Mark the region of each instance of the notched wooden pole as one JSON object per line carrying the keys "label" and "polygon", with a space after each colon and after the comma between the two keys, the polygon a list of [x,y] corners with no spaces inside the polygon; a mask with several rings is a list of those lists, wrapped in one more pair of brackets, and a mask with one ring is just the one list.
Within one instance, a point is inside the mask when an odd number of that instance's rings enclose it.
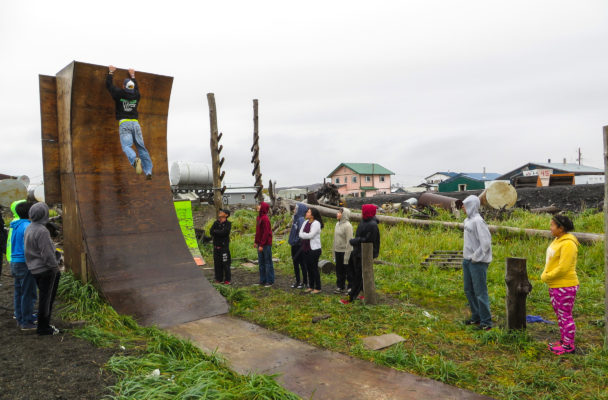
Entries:
{"label": "notched wooden pole", "polygon": [[220,159],[220,153],[224,147],[219,145],[219,140],[223,134],[218,134],[217,115],[215,99],[213,93],[208,93],[207,98],[209,107],[210,125],[210,148],[212,161],[213,183],[213,201],[217,216],[222,206],[222,202],[223,194],[226,188],[221,186],[224,175],[224,173],[220,171],[221,166],[224,162],[224,158]]}
{"label": "notched wooden pole", "polygon": [[526,329],[526,301],[528,294],[532,291],[532,286],[528,279],[527,270],[526,258],[514,258],[510,257],[506,259],[506,267],[505,280],[507,288],[506,306],[507,316],[507,330],[513,330],[515,329],[522,330]]}
{"label": "notched wooden pole", "polygon": [[263,201],[263,196],[262,192],[263,188],[262,177],[260,166],[259,155],[259,144],[258,121],[258,100],[254,98],[253,103],[253,111],[254,115],[253,120],[254,125],[253,138],[253,144],[251,148],[251,152],[253,153],[252,159],[251,161],[254,167],[252,174],[255,178],[256,194],[255,198],[258,203]]}

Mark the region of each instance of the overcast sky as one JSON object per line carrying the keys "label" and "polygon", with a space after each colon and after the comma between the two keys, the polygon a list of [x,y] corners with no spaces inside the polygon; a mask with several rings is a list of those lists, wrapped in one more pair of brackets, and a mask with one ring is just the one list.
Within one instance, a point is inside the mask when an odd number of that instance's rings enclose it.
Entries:
{"label": "overcast sky", "polygon": [[215,93],[228,183],[251,184],[252,99],[259,99],[261,166],[265,185],[270,177],[281,186],[318,183],[341,162],[376,162],[397,173],[393,180],[405,184],[416,184],[435,171],[486,172],[504,173],[530,161],[575,161],[580,146],[584,164],[602,168],[602,126],[608,124],[608,1],[519,1],[396,1],[157,1],[98,2],[94,1],[0,1],[0,118],[2,135],[0,173],[29,175],[34,183],[42,179],[38,74],[54,75],[73,60],[174,76],[168,123],[168,160],[210,162],[207,93]]}

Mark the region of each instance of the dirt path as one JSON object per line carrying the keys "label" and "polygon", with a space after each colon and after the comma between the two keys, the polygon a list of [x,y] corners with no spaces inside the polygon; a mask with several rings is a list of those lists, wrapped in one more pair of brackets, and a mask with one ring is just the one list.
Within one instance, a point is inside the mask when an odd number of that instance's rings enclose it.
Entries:
{"label": "dirt path", "polygon": [[101,368],[112,355],[112,350],[98,348],[81,339],[76,338],[69,333],[70,325],[54,317],[52,321],[63,332],[58,335],[40,337],[33,331],[22,332],[13,318],[13,278],[7,275],[10,267],[4,265],[0,283],[0,356],[0,399],[13,400],[52,399],[56,400],[99,399],[109,393],[106,388],[115,382],[114,378]]}

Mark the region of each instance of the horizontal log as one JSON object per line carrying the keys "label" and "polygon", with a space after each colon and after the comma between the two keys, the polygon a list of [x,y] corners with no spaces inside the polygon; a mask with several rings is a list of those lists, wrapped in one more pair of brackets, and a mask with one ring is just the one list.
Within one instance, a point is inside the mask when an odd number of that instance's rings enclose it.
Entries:
{"label": "horizontal log", "polygon": [[[465,226],[461,223],[455,222],[449,222],[430,220],[420,220],[409,218],[394,217],[378,215],[376,217],[379,222],[389,225],[405,224],[423,227],[436,226],[441,226],[463,230]],[[553,239],[552,233],[548,230],[530,229],[503,226],[488,225],[490,232],[494,233],[503,232],[517,234],[524,234],[531,237],[536,236],[543,237],[549,239]],[[604,234],[589,233],[583,232],[571,232],[579,241],[580,243],[591,244],[604,240]],[[318,209],[322,216],[336,218],[337,211],[323,206],[306,204],[308,207]],[[350,221],[361,222],[361,213],[351,213]],[[284,199],[285,204],[295,205],[296,201]]]}

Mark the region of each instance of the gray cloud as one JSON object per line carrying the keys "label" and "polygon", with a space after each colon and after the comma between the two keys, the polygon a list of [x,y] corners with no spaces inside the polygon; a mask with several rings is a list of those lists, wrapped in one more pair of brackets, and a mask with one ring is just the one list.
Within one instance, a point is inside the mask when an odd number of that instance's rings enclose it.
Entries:
{"label": "gray cloud", "polygon": [[528,161],[574,159],[577,147],[581,147],[586,164],[602,167],[602,125],[606,124],[608,69],[608,4],[602,1],[573,2],[536,1],[489,2],[480,0],[455,2],[431,1],[327,2],[313,1],[302,4],[276,1],[171,3],[156,1],[134,1],[125,10],[95,6],[85,2],[3,2],[0,6],[0,84],[5,95],[0,100],[2,127],[2,172],[41,176],[38,74],[54,74],[73,60],[122,66],[176,77],[171,100],[168,133],[169,161],[186,160],[209,162],[207,92],[215,92],[220,129],[223,133],[228,181],[252,184],[249,149],[252,136],[252,98],[259,98],[263,179],[274,178],[282,185],[318,182],[341,162],[377,162],[396,172],[398,181],[412,184],[437,170],[506,172]]}

